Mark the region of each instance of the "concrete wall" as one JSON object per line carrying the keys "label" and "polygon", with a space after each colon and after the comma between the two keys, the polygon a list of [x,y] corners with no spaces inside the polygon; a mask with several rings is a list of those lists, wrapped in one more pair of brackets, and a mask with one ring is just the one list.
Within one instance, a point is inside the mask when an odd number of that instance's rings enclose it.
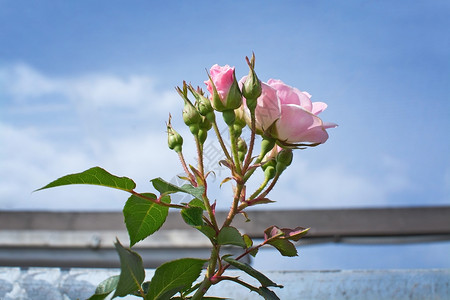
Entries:
{"label": "concrete wall", "polygon": [[[375,270],[365,271],[361,270],[329,271],[266,272],[267,276],[277,283],[284,285],[284,289],[275,289],[281,299],[396,299],[450,299],[450,270]],[[22,270],[18,268],[0,268],[0,300],[34,299],[38,300],[69,299],[85,299],[93,293],[97,284],[110,276],[118,274],[118,270],[110,269],[77,269],[63,270],[56,268],[31,268],[27,270]],[[262,299],[254,293],[250,293],[245,288],[230,282],[222,282],[212,288],[210,295],[225,297],[239,300]],[[227,275],[247,278],[247,276],[238,271],[228,271]],[[151,280],[154,270],[146,270],[147,280]],[[128,299],[138,299],[135,297],[128,297]]]}

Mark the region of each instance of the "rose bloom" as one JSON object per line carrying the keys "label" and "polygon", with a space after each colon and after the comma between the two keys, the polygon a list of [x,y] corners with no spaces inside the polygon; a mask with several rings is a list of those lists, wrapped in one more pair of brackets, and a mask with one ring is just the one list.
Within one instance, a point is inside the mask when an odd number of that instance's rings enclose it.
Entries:
{"label": "rose bloom", "polygon": [[[322,102],[310,102],[311,95],[307,93],[287,85],[280,80],[271,79],[266,83],[262,83],[262,94],[257,100],[257,106],[255,111],[256,125],[256,130],[264,133],[275,138],[282,144],[286,146],[293,146],[305,143],[320,144],[325,142],[329,137],[326,129],[336,127],[338,124],[323,122],[317,115],[326,109],[327,105]],[[240,82],[246,81],[244,76]]]}
{"label": "rose bloom", "polygon": [[[229,92],[234,80],[234,72],[235,68],[228,65],[222,66],[216,64],[211,67],[210,71],[210,75],[213,82],[219,95],[223,105],[226,106],[226,100]],[[207,80],[208,81],[204,81],[210,94],[213,95],[213,87],[211,81]]]}

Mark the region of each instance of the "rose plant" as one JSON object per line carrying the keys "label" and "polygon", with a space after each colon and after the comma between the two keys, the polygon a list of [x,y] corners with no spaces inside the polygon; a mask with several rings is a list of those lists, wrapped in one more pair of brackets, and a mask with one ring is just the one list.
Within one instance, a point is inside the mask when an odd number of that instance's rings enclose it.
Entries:
{"label": "rose plant", "polygon": [[[111,277],[100,283],[91,299],[103,299],[114,292],[113,298],[133,295],[151,300],[162,299],[222,299],[205,295],[210,287],[223,281],[231,281],[241,285],[258,294],[265,299],[279,299],[273,289],[282,287],[240,259],[248,255],[256,256],[260,248],[266,245],[274,247],[284,256],[297,256],[297,251],[294,243],[307,233],[308,228],[296,227],[291,229],[272,226],[264,231],[264,241],[255,245],[250,237],[231,225],[238,213],[247,217],[246,207],[275,202],[267,197],[283,172],[292,162],[293,150],[316,146],[325,142],[328,138],[327,129],[338,125],[331,123],[325,123],[317,115],[326,108],[326,103],[310,101],[311,95],[289,86],[278,80],[271,79],[266,84],[260,81],[255,72],[255,55],[250,59],[246,58],[250,70],[248,75],[237,81],[234,67],[213,65],[205,82],[210,95],[205,95],[202,89],[185,83],[176,89],[184,102],[182,117],[193,136],[197,150],[196,166],[188,164],[183,155],[183,138],[172,126],[170,116],[167,124],[168,146],[177,153],[185,174],[186,185],[178,186],[159,178],[150,180],[156,192],[140,193],[135,191],[136,185],[132,179],[113,175],[97,166],[83,172],[63,176],[38,190],[72,184],[88,184],[104,186],[125,191],[131,194],[124,206],[123,214],[130,241],[130,248],[125,247],[117,240],[115,244],[121,263],[121,274]],[[211,254],[209,258],[184,258],[165,263],[156,269],[153,278],[144,283],[145,273],[141,256],[131,249],[135,244],[151,235],[162,227],[170,209],[178,210],[186,224],[200,231],[211,242]],[[212,128],[225,158],[217,163],[229,169],[229,175],[221,182],[233,181],[233,197],[227,217],[221,224],[216,218],[215,207],[208,192],[208,177],[212,172],[204,168],[204,145]],[[235,267],[255,278],[261,286],[254,286],[237,277],[226,276],[226,269]],[[225,143],[223,135],[219,129],[216,116],[220,111],[229,131],[229,143]],[[264,175],[260,186],[252,190],[247,181],[258,170],[262,170]],[[172,193],[183,193],[190,196],[189,202],[173,203],[171,197]],[[236,257],[228,253],[225,247],[230,245],[242,250]],[[250,127],[250,138],[248,144],[241,134],[245,126]],[[254,150],[256,142],[260,143],[260,153],[256,155]],[[199,278],[203,268],[206,268],[203,278]]]}

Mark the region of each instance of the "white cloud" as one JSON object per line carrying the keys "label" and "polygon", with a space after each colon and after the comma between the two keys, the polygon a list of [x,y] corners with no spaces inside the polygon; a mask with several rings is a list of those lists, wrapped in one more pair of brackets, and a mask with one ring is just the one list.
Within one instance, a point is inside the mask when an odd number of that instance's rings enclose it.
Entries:
{"label": "white cloud", "polygon": [[406,168],[401,161],[389,156],[381,156],[379,159],[382,176],[377,177],[371,176],[370,172],[365,172],[362,174],[354,170],[350,170],[344,165],[337,163],[330,165],[315,165],[317,162],[294,159],[293,163],[282,176],[276,189],[268,197],[279,202],[276,204],[285,207],[301,207],[310,208],[366,206],[383,206],[390,205],[392,195],[398,192],[411,190],[413,187]]}
{"label": "white cloud", "polygon": [[[98,165],[119,176],[128,176],[136,180],[139,191],[147,191],[151,188],[148,180],[160,176],[170,181],[182,171],[176,154],[167,149],[164,122],[170,110],[181,111],[181,104],[175,91],[159,91],[156,87],[155,80],[149,77],[133,75],[125,78],[107,74],[90,74],[60,78],[46,75],[24,64],[0,69],[0,84],[11,101],[9,108],[15,109],[16,114],[39,97],[35,112],[31,117],[38,118],[26,126],[10,121],[0,123],[0,141],[3,146],[0,150],[0,179],[0,207],[12,209],[95,209],[118,210],[122,208],[126,194],[97,187],[67,187],[31,194],[31,191],[63,175],[80,171]],[[296,158],[291,166],[282,177],[278,185],[269,196],[279,203],[266,206],[266,209],[300,207],[340,207],[344,206],[385,205],[390,194],[412,188],[406,170],[400,159],[380,155],[378,172],[384,175],[375,178],[368,172],[359,173],[339,163],[328,165]],[[65,124],[65,119],[43,125],[38,117],[50,119],[56,115],[53,111],[39,110],[40,105],[46,105],[45,100],[55,94],[68,107],[64,111],[68,119],[75,117],[76,123]],[[218,208],[228,208],[230,200],[220,198],[229,194],[230,184],[225,184],[221,190],[212,188],[213,198],[219,199]],[[195,153],[189,133],[178,127],[185,137],[185,158],[195,165]],[[49,125],[60,129],[48,135]],[[223,178],[218,178],[211,183],[218,184]],[[180,120],[174,119],[174,125],[182,124]],[[154,123],[159,123],[158,128],[148,126]],[[74,131],[70,133],[63,131],[67,127]],[[135,125],[124,128],[129,122]],[[219,175],[226,176],[226,171]]]}
{"label": "white cloud", "polygon": [[[7,102],[6,112],[14,114],[13,118],[9,117],[0,122],[0,179],[0,207],[11,209],[99,209],[114,210],[121,209],[123,201],[110,201],[125,196],[117,191],[108,192],[101,188],[83,187],[67,187],[30,194],[34,190],[63,175],[82,171],[95,165],[99,165],[120,176],[128,176],[148,186],[148,180],[158,176],[168,177],[172,170],[176,170],[176,154],[167,149],[164,123],[170,110],[179,99],[175,91],[159,91],[156,87],[155,80],[149,77],[132,75],[126,78],[105,74],[91,74],[61,78],[48,76],[24,64],[0,68],[0,86]],[[56,95],[62,109],[57,111],[40,108],[48,105],[47,100]],[[154,123],[159,123],[158,129],[147,127]],[[133,126],[122,128],[128,123],[133,123]],[[125,106],[128,111],[124,113]]]}
{"label": "white cloud", "polygon": [[175,92],[169,91],[158,91],[156,86],[157,82],[154,78],[146,76],[134,75],[126,77],[121,77],[109,74],[96,73],[70,77],[54,77],[46,75],[25,64],[18,64],[7,67],[0,68],[0,86],[2,86],[4,91],[15,99],[22,101],[32,100],[38,97],[43,97],[53,95],[58,95],[70,100],[77,104],[85,105],[90,108],[95,107],[120,108],[127,107],[136,107],[138,106],[146,111],[155,111],[162,112],[175,107],[180,102],[178,96]]}

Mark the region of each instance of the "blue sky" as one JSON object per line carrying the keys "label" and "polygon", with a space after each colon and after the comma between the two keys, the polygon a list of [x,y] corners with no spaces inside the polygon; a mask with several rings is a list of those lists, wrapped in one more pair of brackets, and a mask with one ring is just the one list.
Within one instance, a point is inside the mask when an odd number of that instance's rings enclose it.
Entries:
{"label": "blue sky", "polygon": [[[450,3],[446,1],[233,1],[220,2],[198,1],[21,1],[0,0],[0,175],[0,208],[15,210],[121,210],[127,194],[94,187],[68,187],[30,194],[33,190],[60,176],[100,165],[115,174],[136,179],[139,191],[149,191],[149,179],[160,176],[169,180],[181,172],[175,154],[166,148],[165,123],[170,112],[174,117],[174,127],[183,133],[189,149],[189,136],[180,120],[182,103],[173,89],[184,80],[203,86],[205,69],[216,63],[234,65],[238,78],[248,73],[244,57],[256,53],[256,71],[263,81],[274,77],[313,95],[312,101],[324,101],[330,106],[321,116],[326,121],[338,123],[338,128],[329,130],[330,140],[317,148],[296,152],[294,162],[270,197],[278,202],[268,208],[297,208],[450,205],[450,141],[448,137],[450,105]],[[228,208],[227,191],[218,200],[218,208]],[[194,153],[187,150],[185,156],[193,160]]]}

